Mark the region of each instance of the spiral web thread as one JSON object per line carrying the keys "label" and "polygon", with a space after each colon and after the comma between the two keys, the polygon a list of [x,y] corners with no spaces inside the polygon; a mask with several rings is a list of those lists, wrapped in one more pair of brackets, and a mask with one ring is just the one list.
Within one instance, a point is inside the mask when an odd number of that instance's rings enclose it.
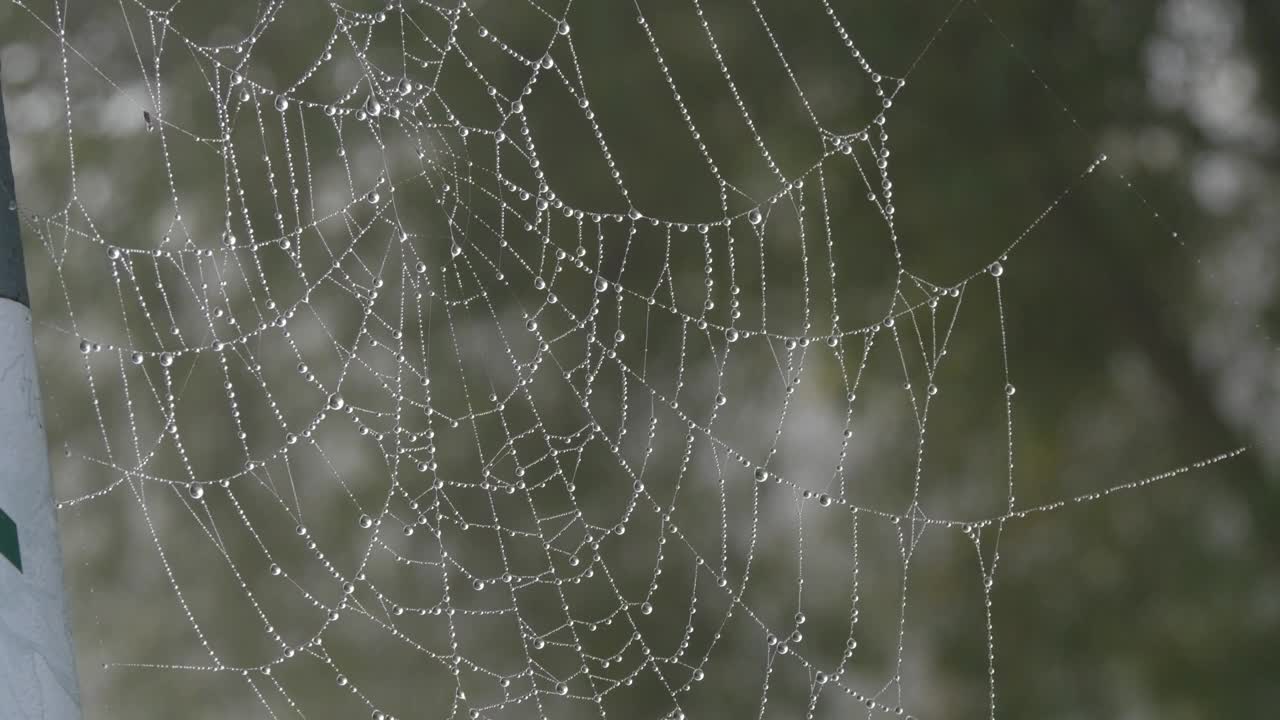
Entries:
{"label": "spiral web thread", "polygon": [[[62,5],[14,1],[55,39],[64,81],[69,201],[52,214],[18,208],[47,255],[66,307],[55,327],[80,354],[83,388],[50,390],[57,415],[89,414],[97,435],[67,450],[97,485],[59,505],[83,518],[114,498],[128,500],[190,630],[199,657],[189,662],[114,657],[107,670],[230,674],[269,717],[339,715],[310,701],[315,685],[290,673],[310,667],[352,707],[376,718],[412,716],[345,644],[407,654],[421,682],[446,692],[427,717],[633,717],[627,690],[641,686],[659,717],[684,717],[699,686],[738,667],[716,648],[750,649],[757,679],[737,689],[784,716],[913,715],[903,675],[912,564],[925,533],[957,534],[974,549],[983,602],[991,716],[997,713],[992,593],[1005,524],[1217,463],[1241,449],[1101,491],[1029,508],[1015,503],[1013,387],[1001,289],[1010,253],[1056,205],[958,283],[940,286],[912,272],[897,244],[890,152],[893,101],[907,81],[878,73],[828,0],[808,0],[845,51],[843,75],[869,91],[863,128],[827,131],[757,0],[732,7],[736,22],[757,24],[810,122],[816,153],[797,175],[776,162],[699,0],[686,10],[769,176],[764,195],[739,188],[701,136],[712,129],[692,110],[648,9],[618,32],[637,33],[665,86],[671,104],[719,191],[719,214],[669,218],[632,201],[626,174],[594,112],[573,25],[577,4],[556,12],[520,5],[539,24],[508,44],[492,9],[405,0],[376,10],[310,3],[329,39],[295,76],[259,70],[254,54],[296,2],[264,1],[237,43],[208,43],[180,21],[181,5],[163,13],[126,0],[107,23],[133,55],[133,66],[110,67],[76,46],[76,21]],[[929,410],[946,397],[935,382],[966,297],[978,286],[987,291],[965,309],[999,319],[1000,347],[989,348],[1008,441],[1001,511],[951,520],[921,502]],[[127,238],[82,200],[79,104],[95,93],[123,96],[157,172],[149,185],[169,198],[163,232]],[[861,426],[859,390],[870,373],[901,388],[916,434],[906,503],[889,510],[862,497],[847,465]],[[549,116],[584,133],[619,201],[610,208],[573,206],[546,175],[529,106],[546,95]],[[889,243],[894,275],[886,309],[865,326],[841,319],[840,243]],[[841,411],[813,432],[825,438],[818,477],[790,472],[778,458],[786,429],[820,382]],[[842,613],[816,613],[807,560],[823,550],[844,564]],[[865,201],[882,229],[874,238],[849,239],[832,221],[832,204]],[[895,586],[897,617],[860,623],[860,596],[869,583]],[[783,586],[758,580],[777,523],[790,535]],[[889,532],[896,575],[868,578],[866,533]],[[259,640],[229,647],[227,621],[198,597],[214,591],[219,605],[244,605],[239,631]],[[827,185],[836,167],[860,177],[865,198],[832,197]],[[789,297],[771,294],[768,258],[789,252]],[[459,69],[478,97],[454,106],[444,89],[446,68]],[[854,668],[866,637],[889,651],[882,669]],[[222,175],[223,197],[188,198],[200,174]],[[739,356],[768,359],[769,378],[733,374]],[[189,574],[198,543],[224,582]],[[344,62],[360,73],[340,87],[328,73]],[[523,82],[489,81],[488,64]],[[1106,161],[1102,156],[1084,166],[1078,186]],[[502,645],[493,658],[475,644]]]}

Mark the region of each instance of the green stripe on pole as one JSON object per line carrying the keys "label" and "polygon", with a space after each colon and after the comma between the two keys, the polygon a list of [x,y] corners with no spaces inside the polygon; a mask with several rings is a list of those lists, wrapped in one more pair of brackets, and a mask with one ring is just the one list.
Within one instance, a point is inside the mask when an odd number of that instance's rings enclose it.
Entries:
{"label": "green stripe on pole", "polygon": [[30,308],[30,303],[16,208],[16,187],[10,159],[10,148],[2,94],[0,94],[0,297],[16,301]]}
{"label": "green stripe on pole", "polygon": [[22,567],[17,524],[0,508],[0,554],[10,561],[21,573]]}

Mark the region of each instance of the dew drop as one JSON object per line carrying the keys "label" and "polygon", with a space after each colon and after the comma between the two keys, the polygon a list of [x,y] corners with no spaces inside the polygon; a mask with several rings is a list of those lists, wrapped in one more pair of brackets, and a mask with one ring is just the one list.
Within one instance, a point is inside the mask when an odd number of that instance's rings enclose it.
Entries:
{"label": "dew drop", "polygon": [[594,285],[596,292],[602,293],[607,291],[609,286],[608,281],[600,277],[596,277]]}
{"label": "dew drop", "polygon": [[752,209],[748,214],[748,218],[749,222],[753,225],[758,225],[762,222],[763,218],[762,213],[757,209]]}
{"label": "dew drop", "polygon": [[625,340],[626,336],[623,331],[619,330],[620,331],[615,332],[614,339],[616,343],[621,343]]}
{"label": "dew drop", "polygon": [[402,96],[407,96],[412,92],[413,88],[412,82],[405,78],[401,78],[397,86],[397,92]]}
{"label": "dew drop", "polygon": [[643,615],[649,615],[654,611],[652,606],[649,602],[645,602],[640,605],[640,610]]}
{"label": "dew drop", "polygon": [[360,527],[366,529],[370,529],[373,525],[373,521],[371,517],[367,515],[361,515],[358,521]]}
{"label": "dew drop", "polygon": [[1003,274],[1004,270],[1003,265],[999,262],[994,262],[988,266],[988,272],[994,277],[999,277]]}
{"label": "dew drop", "polygon": [[728,328],[725,333],[727,340],[732,343],[737,341],[740,336],[740,332],[733,328]]}
{"label": "dew drop", "polygon": [[1010,384],[1006,384],[1004,389],[1006,396],[1012,396],[1016,393],[1016,389],[1014,385]]}
{"label": "dew drop", "polygon": [[287,110],[289,106],[289,101],[285,96],[281,95],[276,97],[275,104],[275,108],[279,111],[283,112]]}
{"label": "dew drop", "polygon": [[455,258],[462,254],[462,249],[459,244],[454,243],[451,247],[450,252],[451,256]]}
{"label": "dew drop", "polygon": [[556,693],[563,696],[568,694],[568,686],[564,682],[556,684]]}
{"label": "dew drop", "polygon": [[763,468],[757,468],[754,473],[755,480],[760,483],[767,481],[769,477],[768,471]]}
{"label": "dew drop", "polygon": [[162,367],[171,367],[174,361],[174,357],[171,353],[165,352],[160,354],[159,361]]}
{"label": "dew drop", "polygon": [[87,354],[92,351],[92,345],[89,341],[85,340],[81,340],[79,344],[79,349],[81,353]]}
{"label": "dew drop", "polygon": [[568,35],[570,31],[570,25],[565,21],[560,21],[558,25],[557,30],[560,35]]}
{"label": "dew drop", "polygon": [[727,398],[723,393],[718,393],[715,397],[715,404],[718,406],[724,406],[727,402]]}
{"label": "dew drop", "polygon": [[189,484],[188,489],[189,495],[196,500],[203,498],[205,492],[203,486],[198,484]]}
{"label": "dew drop", "polygon": [[328,407],[333,410],[340,410],[345,406],[345,402],[341,395],[337,393],[333,393],[328,397],[327,402]]}
{"label": "dew drop", "polygon": [[136,365],[141,365],[144,361],[144,355],[139,352],[133,352],[130,358],[131,362]]}
{"label": "dew drop", "polygon": [[482,591],[485,587],[485,583],[483,580],[476,578],[478,579],[473,580],[472,587],[477,591]]}

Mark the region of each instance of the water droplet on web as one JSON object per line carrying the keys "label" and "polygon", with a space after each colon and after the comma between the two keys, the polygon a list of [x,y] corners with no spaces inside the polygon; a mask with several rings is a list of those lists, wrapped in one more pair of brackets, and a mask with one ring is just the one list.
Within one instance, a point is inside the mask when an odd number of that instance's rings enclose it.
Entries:
{"label": "water droplet on web", "polygon": [[526,329],[531,332],[536,331],[538,326],[537,322],[533,320],[526,321]]}
{"label": "water droplet on web", "polygon": [[276,564],[272,564],[270,568],[270,575],[279,577],[282,573],[282,568]]}
{"label": "water droplet on web", "polygon": [[603,278],[597,277],[594,284],[595,290],[600,293],[606,292],[609,286],[608,282]]}
{"label": "water droplet on web", "polygon": [[358,523],[361,528],[368,529],[373,526],[373,521],[371,517],[367,515],[361,515],[358,521]]}
{"label": "water droplet on web", "polygon": [[328,407],[333,410],[340,410],[345,406],[345,402],[342,396],[338,393],[334,393],[329,396],[327,402]]}
{"label": "water droplet on web", "polygon": [[560,35],[568,35],[570,31],[570,25],[565,21],[560,21],[558,25],[557,30]]}
{"label": "water droplet on web", "polygon": [[649,602],[645,602],[640,605],[640,610],[643,615],[649,615],[654,611],[652,606]]}
{"label": "water droplet on web", "polygon": [[476,578],[478,579],[473,580],[472,587],[473,585],[474,590],[479,591],[483,590],[485,587],[485,583],[483,580]]}
{"label": "water droplet on web", "polygon": [[1003,275],[1004,269],[1000,262],[993,262],[988,268],[988,272],[994,277],[999,277]]}
{"label": "water droplet on web", "polygon": [[462,254],[462,249],[459,244],[454,243],[451,247],[450,252],[451,256],[455,258]]}
{"label": "water droplet on web", "polygon": [[753,225],[759,225],[763,219],[762,213],[757,209],[751,209],[748,214],[748,220]]}
{"label": "water droplet on web", "polygon": [[342,587],[343,593],[349,595],[354,593],[355,589],[354,583],[349,582],[345,582]]}
{"label": "water droplet on web", "polygon": [[85,340],[80,340],[79,346],[80,352],[86,354],[92,351],[92,345],[89,341]]}
{"label": "water droplet on web", "polygon": [[113,246],[108,249],[107,254],[108,258],[112,260],[118,260],[122,254],[119,248]]}
{"label": "water droplet on web", "polygon": [[740,336],[740,332],[733,328],[728,328],[725,333],[727,340],[732,343],[737,341]]}
{"label": "water droplet on web", "polygon": [[938,390],[937,385],[930,383],[927,387],[927,391],[928,395],[932,396],[937,394]]}
{"label": "water droplet on web", "polygon": [[289,101],[285,96],[281,95],[276,97],[275,104],[275,108],[279,111],[283,112],[287,110],[289,106]]}
{"label": "water droplet on web", "polygon": [[727,398],[723,393],[718,393],[715,397],[715,404],[718,406],[724,406],[727,402]]}
{"label": "water droplet on web", "polygon": [[139,352],[133,352],[130,357],[131,362],[136,365],[141,365],[144,361],[144,355]]}
{"label": "water droplet on web", "polygon": [[404,96],[411,94],[413,87],[412,82],[407,78],[401,78],[397,85],[397,91],[399,95]]}
{"label": "water droplet on web", "polygon": [[563,696],[568,694],[568,688],[567,684],[563,683],[558,683],[556,686],[556,693]]}
{"label": "water droplet on web", "polygon": [[756,482],[762,483],[768,480],[769,476],[768,471],[763,468],[758,468],[754,471],[754,475]]}
{"label": "water droplet on web", "polygon": [[1004,388],[1005,394],[1008,396],[1012,396],[1016,393],[1016,389],[1014,385],[1010,384],[1006,384]]}
{"label": "water droplet on web", "polygon": [[539,65],[544,69],[551,69],[554,65],[554,61],[550,54],[545,54],[541,59]]}
{"label": "water droplet on web", "polygon": [[365,106],[365,111],[369,116],[376,117],[380,115],[382,111],[381,103],[375,97],[371,97],[367,99]]}
{"label": "water droplet on web", "polygon": [[171,353],[165,352],[160,355],[159,361],[162,367],[169,367],[173,365],[174,357]]}
{"label": "water droplet on web", "polygon": [[198,500],[204,497],[204,489],[202,485],[198,484],[190,484],[188,487],[188,491],[191,498]]}
{"label": "water droplet on web", "polygon": [[616,343],[621,343],[625,340],[626,336],[623,331],[619,330],[620,331],[615,332],[614,339]]}

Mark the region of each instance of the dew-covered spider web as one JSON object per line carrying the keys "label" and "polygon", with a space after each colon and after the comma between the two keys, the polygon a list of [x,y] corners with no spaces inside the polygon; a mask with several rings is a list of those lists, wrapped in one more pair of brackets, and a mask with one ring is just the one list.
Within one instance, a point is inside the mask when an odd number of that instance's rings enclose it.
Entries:
{"label": "dew-covered spider web", "polygon": [[[879,32],[875,14],[828,0],[657,3],[241,0],[95,4],[12,0],[49,67],[47,147],[66,174],[42,180],[53,196],[18,189],[40,319],[51,426],[89,428],[53,448],[80,491],[61,500],[63,519],[86,545],[111,522],[131,529],[101,560],[129,593],[147,614],[95,614],[96,637],[77,637],[108,674],[134,674],[139,688],[192,685],[217,696],[226,716],[413,718],[943,717],[915,653],[933,632],[967,632],[979,716],[1000,715],[1000,647],[995,618],[1006,527],[1212,464],[1240,452],[1172,458],[1082,490],[1051,488],[1022,499],[1015,431],[1025,391],[1005,293],[1057,205],[1109,173],[1104,154],[1082,154],[1075,178],[1054,178],[1059,200],[1023,210],[1022,228],[958,230],[951,243],[982,248],[931,262],[901,223],[914,209],[897,198],[895,123],[910,121],[912,74],[956,61],[930,52],[957,10],[982,17],[969,2],[935,9],[908,62],[886,67],[860,43]],[[970,423],[988,429],[970,450],[982,463],[932,448]],[[964,579],[954,599],[915,589],[939,567]],[[1154,212],[1111,174],[1121,202]],[[982,408],[942,422],[948,404]],[[948,617],[914,610],[920,604],[955,608]]]}

